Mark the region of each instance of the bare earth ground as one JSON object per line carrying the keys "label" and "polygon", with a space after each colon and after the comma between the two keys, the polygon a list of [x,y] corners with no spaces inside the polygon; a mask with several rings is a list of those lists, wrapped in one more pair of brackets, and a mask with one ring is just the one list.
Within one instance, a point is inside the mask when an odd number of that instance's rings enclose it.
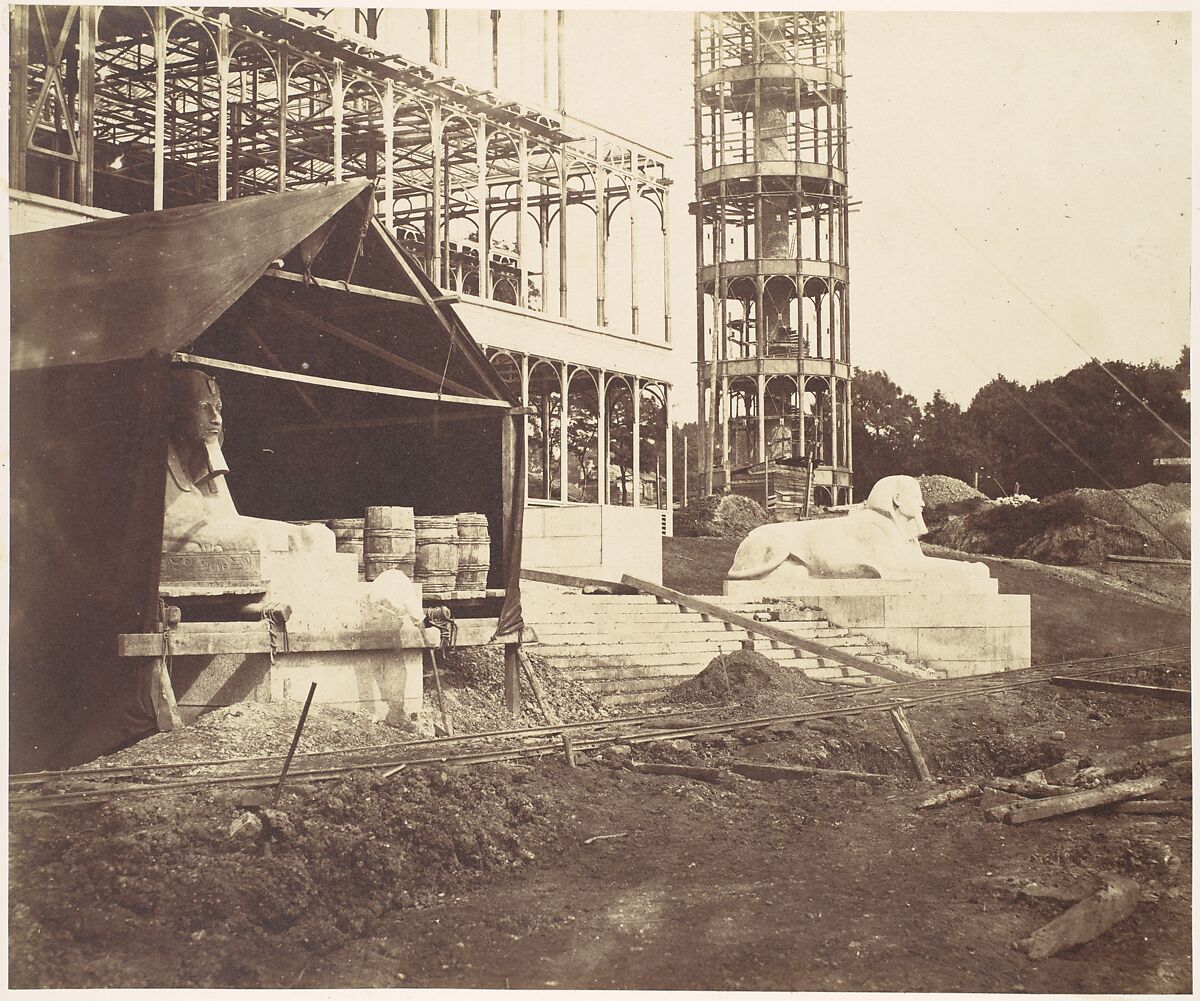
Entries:
{"label": "bare earth ground", "polygon": [[[572,770],[557,756],[528,764],[404,772],[387,781],[366,777],[291,788],[279,804],[284,814],[257,839],[229,838],[228,827],[238,812],[236,791],[167,796],[70,810],[12,812],[10,876],[10,981],[12,986],[512,987],[1185,993],[1191,989],[1191,817],[1087,813],[1015,827],[984,822],[978,800],[918,813],[912,807],[929,792],[914,782],[887,715],[876,713],[729,738],[636,748],[634,758],[706,765],[749,759],[866,770],[895,776],[883,785],[822,779],[768,783],[733,778],[714,783],[631,772],[622,756],[603,754]],[[1186,704],[1038,685],[995,696],[913,708],[909,716],[933,771],[951,782],[970,775],[1013,775],[1060,759],[1190,730]],[[994,565],[1004,589],[1034,591],[1035,661],[1186,643],[1187,614],[1101,585],[1087,586],[1025,566]],[[1069,905],[1019,894],[1027,883],[1067,885],[1106,871],[1133,876],[1143,895],[1132,916],[1095,940],[1043,961],[1032,961],[1014,944]],[[668,585],[684,586],[676,570],[689,555],[701,573],[716,573],[697,539],[666,560]],[[1191,770],[1186,766],[1155,771],[1169,777],[1161,798],[1191,799]],[[1187,665],[1136,680],[1187,686]],[[746,691],[745,707],[772,694]]]}

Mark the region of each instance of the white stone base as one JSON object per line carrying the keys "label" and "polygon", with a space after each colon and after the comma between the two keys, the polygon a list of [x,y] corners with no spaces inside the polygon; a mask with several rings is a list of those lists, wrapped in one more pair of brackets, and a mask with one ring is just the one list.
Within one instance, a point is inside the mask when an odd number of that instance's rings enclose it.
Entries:
{"label": "white stone base", "polygon": [[831,623],[882,642],[920,661],[933,670],[951,677],[1030,667],[1031,660],[1030,596],[999,594],[995,578],[962,578],[952,581],[893,581],[874,579],[808,579],[781,587],[776,581],[726,581],[725,595],[742,599],[785,598],[820,607]]}
{"label": "white stone base", "polygon": [[176,657],[172,663],[173,683],[181,712],[187,720],[214,708],[245,701],[266,702],[305,701],[311,682],[318,683],[313,702],[366,714],[382,722],[401,723],[421,711],[423,692],[423,665],[421,649],[389,650],[337,651],[277,655],[273,665],[267,654],[234,654]]}
{"label": "white stone base", "polygon": [[638,508],[602,505],[546,505],[528,504],[525,509],[522,548],[522,567],[608,580],[619,580],[624,573],[655,583],[662,583],[662,512],[654,508]]}

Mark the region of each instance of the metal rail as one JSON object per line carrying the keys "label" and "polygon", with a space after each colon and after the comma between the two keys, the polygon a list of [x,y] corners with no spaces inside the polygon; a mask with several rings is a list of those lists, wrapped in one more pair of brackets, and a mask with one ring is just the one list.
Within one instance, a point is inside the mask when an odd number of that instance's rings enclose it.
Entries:
{"label": "metal rail", "polygon": [[[347,757],[396,748],[412,748],[510,738],[518,738],[560,733],[565,730],[584,729],[599,729],[627,724],[635,724],[684,715],[688,716],[737,708],[733,705],[700,707],[620,717],[612,717],[459,735],[396,741],[331,749],[297,752],[295,758]],[[190,761],[182,760],[135,765],[89,766],[15,774],[9,777],[9,787],[37,785],[55,781],[69,781],[94,777],[115,778],[160,771],[242,764],[282,762],[284,754],[274,754]],[[828,694],[846,694],[840,691]]]}
{"label": "metal rail", "polygon": [[[987,695],[1050,682],[1055,675],[1047,673],[1006,684],[963,685],[959,689],[920,696],[797,713],[767,716],[640,733],[622,733],[578,741],[575,750],[586,751],[614,744],[631,745],[712,733],[732,732],[811,720],[835,718]],[[272,784],[278,777],[273,772],[197,777],[159,783],[141,783],[97,789],[47,794],[35,793],[10,796],[10,805],[48,807],[102,802],[125,795],[147,795],[212,785],[236,785],[244,787],[259,787]],[[528,747],[425,758],[381,760],[291,773],[296,780],[311,782],[337,778],[358,770],[378,770],[384,778],[408,768],[432,764],[463,765],[500,762],[561,752],[561,745],[556,741]],[[1129,664],[1076,673],[1073,677],[1093,677],[1125,671],[1189,663],[1188,657],[1153,665]],[[1125,655],[1140,658],[1144,653]]]}

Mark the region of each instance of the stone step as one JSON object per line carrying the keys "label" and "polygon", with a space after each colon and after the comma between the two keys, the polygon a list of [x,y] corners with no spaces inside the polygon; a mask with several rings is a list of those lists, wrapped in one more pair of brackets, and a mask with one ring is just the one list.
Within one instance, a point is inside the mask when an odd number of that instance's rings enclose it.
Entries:
{"label": "stone step", "polygon": [[639,593],[614,595],[602,594],[584,594],[578,591],[567,591],[563,592],[537,589],[529,590],[526,582],[522,582],[522,597],[538,603],[553,604],[582,603],[623,607],[638,605],[652,605],[659,604],[659,600],[655,595]]}
{"label": "stone step", "polygon": [[698,657],[708,654],[709,660],[717,654],[741,649],[743,640],[731,633],[721,632],[720,638],[700,637],[665,641],[661,638],[641,636],[621,637],[596,636],[588,638],[587,642],[573,644],[540,642],[536,652],[552,661],[582,656],[633,655],[654,656],[662,654],[690,654]]}
{"label": "stone step", "polygon": [[726,629],[722,623],[685,622],[660,622],[651,628],[642,625],[620,622],[605,624],[580,624],[568,622],[556,622],[552,624],[534,623],[534,629],[541,643],[549,645],[581,645],[596,642],[604,643],[627,642],[631,638],[670,637],[673,643],[676,639],[715,640],[728,638],[747,639],[747,632],[735,627]]}

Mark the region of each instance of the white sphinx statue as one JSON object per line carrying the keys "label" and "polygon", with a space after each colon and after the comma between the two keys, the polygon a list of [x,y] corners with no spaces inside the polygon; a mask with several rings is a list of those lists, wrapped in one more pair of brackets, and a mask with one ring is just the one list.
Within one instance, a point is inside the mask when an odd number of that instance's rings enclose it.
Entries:
{"label": "white sphinx statue", "polygon": [[986,564],[933,558],[924,554],[917,539],[928,531],[922,515],[924,504],[919,482],[911,476],[893,475],[877,481],[865,502],[851,510],[845,517],[764,525],[751,531],[739,546],[727,578],[732,581],[768,581],[783,584],[814,578],[871,578],[891,580],[916,580],[924,578],[989,577]]}
{"label": "white sphinx statue", "polygon": [[220,390],[215,378],[201,370],[183,367],[172,370],[171,429],[168,448],[164,518],[164,553],[193,553],[237,551],[335,553],[335,535],[323,525],[300,525],[239,515],[225,479],[229,471],[221,449],[224,431]]}

